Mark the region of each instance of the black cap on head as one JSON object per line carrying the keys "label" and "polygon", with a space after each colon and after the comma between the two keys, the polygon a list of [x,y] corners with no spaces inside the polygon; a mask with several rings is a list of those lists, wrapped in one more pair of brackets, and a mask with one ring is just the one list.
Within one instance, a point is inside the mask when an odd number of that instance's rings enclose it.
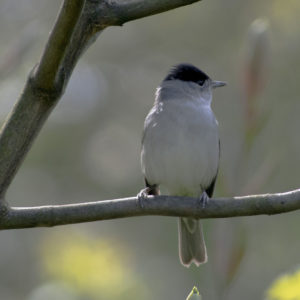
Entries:
{"label": "black cap on head", "polygon": [[208,75],[201,71],[201,70],[190,64],[181,64],[174,66],[170,71],[164,80],[164,81],[177,80],[187,81],[194,82],[202,86],[204,84],[205,80],[209,79]]}

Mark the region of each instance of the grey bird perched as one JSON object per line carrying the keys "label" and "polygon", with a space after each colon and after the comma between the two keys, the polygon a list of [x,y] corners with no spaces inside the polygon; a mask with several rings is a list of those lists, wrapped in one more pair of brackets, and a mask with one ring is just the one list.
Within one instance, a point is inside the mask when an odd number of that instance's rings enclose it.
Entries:
{"label": "grey bird perched", "polygon": [[[146,188],[141,194],[155,195],[159,194],[159,186],[165,187],[169,195],[199,197],[204,205],[212,195],[218,171],[220,149],[218,129],[218,123],[211,109],[212,93],[213,88],[224,86],[224,82],[212,80],[203,72],[191,64],[180,64],[173,67],[157,89],[154,105],[145,120],[142,143],[141,160],[142,170],[145,177]],[[200,221],[194,218],[183,218],[179,218],[179,254],[181,263],[188,268],[193,261],[197,266],[207,261],[207,254]]]}

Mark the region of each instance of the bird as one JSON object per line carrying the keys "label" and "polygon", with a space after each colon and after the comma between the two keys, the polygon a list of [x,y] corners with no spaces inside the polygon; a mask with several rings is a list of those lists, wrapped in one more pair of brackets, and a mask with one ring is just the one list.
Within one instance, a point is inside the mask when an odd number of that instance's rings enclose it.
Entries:
{"label": "bird", "polygon": [[[167,195],[197,197],[205,207],[208,200],[212,197],[219,168],[220,152],[220,142],[218,128],[218,122],[211,108],[212,96],[212,89],[224,86],[225,82],[212,80],[208,75],[193,65],[186,62],[173,66],[156,90],[154,105],[145,119],[142,141],[141,156],[141,166],[144,177],[146,188],[141,191],[140,196],[159,195],[161,187],[165,189]],[[197,266],[207,262],[207,252],[200,220],[192,217],[180,217],[178,224],[179,257],[182,265],[188,267],[193,263]]]}

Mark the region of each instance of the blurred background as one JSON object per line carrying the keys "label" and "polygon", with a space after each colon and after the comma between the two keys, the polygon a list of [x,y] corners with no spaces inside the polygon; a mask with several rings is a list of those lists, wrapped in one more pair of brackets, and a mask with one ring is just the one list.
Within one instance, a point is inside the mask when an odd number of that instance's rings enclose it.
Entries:
{"label": "blurred background", "polygon": [[[51,205],[118,198],[135,195],[144,186],[140,166],[140,143],[144,119],[153,103],[155,90],[171,66],[180,62],[194,63],[214,79],[228,81],[228,86],[215,92],[213,108],[220,125],[221,145],[221,165],[215,193],[216,197],[288,191],[299,187],[300,146],[299,89],[300,74],[299,1],[266,1],[215,0],[201,2],[162,14],[131,22],[123,26],[106,29],[82,58],[75,70],[64,95],[41,132],[9,190],[6,200],[13,206]],[[283,274],[296,271],[300,260],[299,211],[281,215],[205,220],[204,224],[209,260],[207,264],[200,267],[183,268],[178,261],[176,218],[158,217],[141,217],[51,228],[2,231],[0,235],[0,299],[11,300],[62,299],[66,300],[133,299],[185,299],[192,287],[197,285],[204,299],[300,299],[296,298],[281,298],[270,288],[275,280]],[[0,125],[4,121],[23,88],[28,73],[38,61],[62,1],[30,0],[0,0]]]}

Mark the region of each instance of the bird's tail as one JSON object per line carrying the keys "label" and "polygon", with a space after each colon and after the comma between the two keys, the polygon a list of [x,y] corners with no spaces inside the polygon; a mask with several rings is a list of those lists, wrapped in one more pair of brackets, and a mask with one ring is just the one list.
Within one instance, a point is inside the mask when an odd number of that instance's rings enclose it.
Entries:
{"label": "bird's tail", "polygon": [[192,218],[179,218],[179,255],[181,263],[185,266],[189,267],[193,261],[197,266],[207,261],[207,255],[205,243],[203,235],[202,228],[200,221],[196,219]]}

